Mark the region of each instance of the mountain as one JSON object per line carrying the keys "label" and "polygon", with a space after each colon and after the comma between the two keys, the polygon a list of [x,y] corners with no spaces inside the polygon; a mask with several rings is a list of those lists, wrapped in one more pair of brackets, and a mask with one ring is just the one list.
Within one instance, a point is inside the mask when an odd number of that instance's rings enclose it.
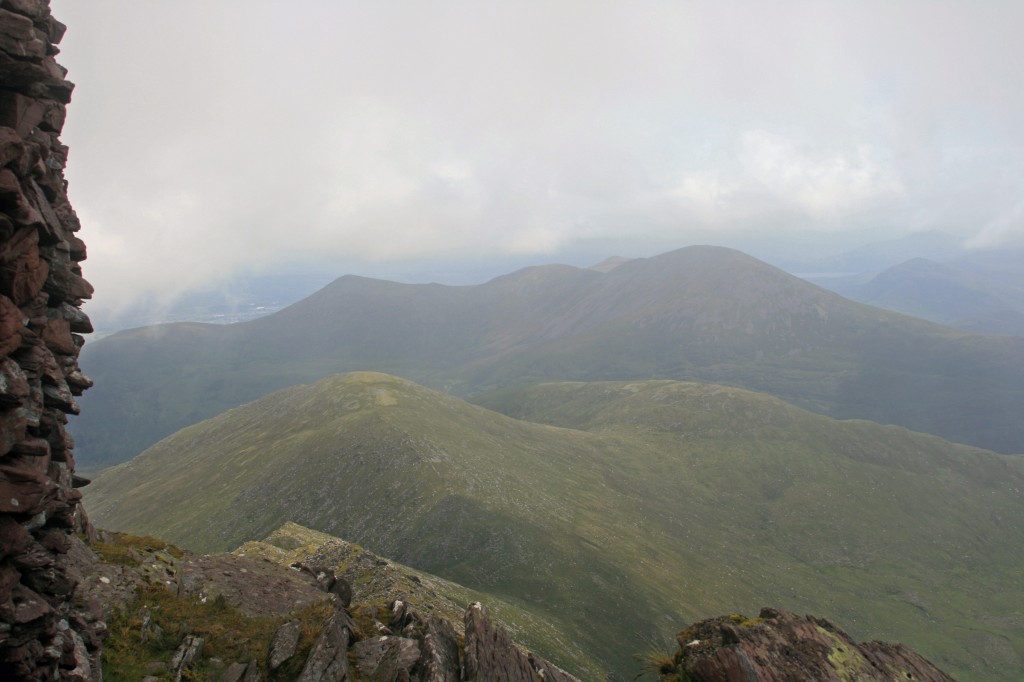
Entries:
{"label": "mountain", "polygon": [[357,372],[283,390],[181,431],[129,462],[110,469],[84,490],[91,517],[101,526],[157,535],[199,551],[226,549],[274,530],[287,520],[350,539],[373,551],[528,609],[558,628],[607,669],[624,676],[634,669],[628,655],[664,638],[675,624],[722,613],[757,610],[764,602],[849,623],[851,634],[904,641],[953,674],[978,679],[1010,679],[1024,662],[1024,632],[1014,606],[1022,599],[1018,570],[1024,559],[1024,461],[865,421],[838,421],[808,412],[771,397],[731,387],[671,381],[556,383],[491,394],[486,403],[545,425],[507,416],[395,377]]}
{"label": "mountain", "polygon": [[712,381],[768,392],[828,416],[864,418],[894,424],[1007,453],[1024,453],[1024,340],[972,335],[848,301],[739,252],[715,247],[690,247],[656,257],[626,261],[607,272],[563,266],[532,267],[476,286],[412,285],[345,276],[304,300],[267,317],[235,325],[172,324],[126,331],[85,346],[82,365],[97,384],[82,400],[82,415],[72,423],[80,463],[92,467],[126,460],[174,431],[286,386],[314,381],[334,372],[373,370],[397,374],[462,397],[535,381],[657,378]]}
{"label": "mountain", "polygon": [[1024,335],[1024,287],[1011,284],[1008,277],[998,278],[969,268],[974,261],[961,261],[964,265],[941,264],[927,259],[916,258],[892,267],[863,284],[845,286],[835,291],[860,302],[920,317],[928,320],[979,333]]}
{"label": "mountain", "polygon": [[900,263],[916,258],[924,258],[942,262],[961,257],[966,253],[962,239],[937,230],[928,230],[893,239],[874,242],[834,255],[783,264],[787,272],[812,273],[817,277],[828,278],[846,277],[869,278]]}

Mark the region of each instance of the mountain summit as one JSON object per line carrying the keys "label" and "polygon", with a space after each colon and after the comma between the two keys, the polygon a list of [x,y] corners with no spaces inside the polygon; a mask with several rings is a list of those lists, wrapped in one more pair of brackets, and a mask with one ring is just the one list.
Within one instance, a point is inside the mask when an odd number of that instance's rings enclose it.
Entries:
{"label": "mountain summit", "polygon": [[628,260],[607,272],[556,265],[529,268],[474,286],[415,285],[344,276],[306,299],[265,318],[229,326],[182,323],[126,331],[86,346],[82,363],[98,385],[83,399],[83,414],[73,426],[80,460],[92,466],[125,460],[178,429],[283,387],[317,380],[337,371],[374,370],[397,374],[462,397],[537,381],[653,378],[710,381],[771,393],[819,413],[895,424],[1006,453],[1024,453],[1024,339],[974,335],[846,300],[739,252],[724,248],[703,246],[682,249],[651,258]]}

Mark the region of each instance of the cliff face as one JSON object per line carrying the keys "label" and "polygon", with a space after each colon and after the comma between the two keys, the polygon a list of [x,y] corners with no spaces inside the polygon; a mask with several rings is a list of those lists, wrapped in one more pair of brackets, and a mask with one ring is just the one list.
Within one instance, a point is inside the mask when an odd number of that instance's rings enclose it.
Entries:
{"label": "cliff face", "polygon": [[97,649],[101,629],[72,611],[69,603],[76,582],[67,557],[70,531],[88,527],[79,511],[77,487],[86,482],[74,476],[73,441],[65,430],[67,415],[79,412],[74,398],[92,384],[79,370],[77,359],[83,340],[79,334],[93,331],[80,307],[93,289],[82,277],[79,262],[86,258],[85,244],[75,235],[80,225],[67,197],[64,173],[68,149],[58,140],[73,87],[54,58],[65,27],[50,15],[49,0],[0,0],[0,679],[88,679],[88,651]]}

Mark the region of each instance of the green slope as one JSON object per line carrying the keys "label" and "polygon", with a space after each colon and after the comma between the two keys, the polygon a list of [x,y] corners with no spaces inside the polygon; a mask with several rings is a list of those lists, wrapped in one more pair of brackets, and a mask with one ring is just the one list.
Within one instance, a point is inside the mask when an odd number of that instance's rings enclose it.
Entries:
{"label": "green slope", "polygon": [[1024,451],[1024,339],[973,335],[849,301],[735,251],[712,247],[691,247],[652,258],[631,260],[607,272],[560,266],[533,267],[477,286],[408,285],[345,276],[302,302],[259,320],[231,326],[184,324],[131,330],[85,346],[81,364],[97,384],[81,399],[83,414],[72,423],[80,463],[91,466],[121,462],[179,429],[280,388],[315,381],[332,373],[366,369],[394,373],[465,398],[499,388],[551,380],[611,380],[650,378],[713,381],[768,392],[822,414],[891,423],[1007,453]]}
{"label": "green slope", "polygon": [[384,374],[358,373],[284,390],[177,433],[128,463],[112,468],[86,490],[89,513],[101,526],[154,534],[198,550],[224,549],[269,533],[287,519],[359,543],[368,549],[527,608],[553,623],[609,669],[626,676],[636,667],[627,655],[669,638],[678,623],[725,612],[750,612],[767,603],[844,622],[855,637],[904,641],[962,679],[1005,679],[1023,663],[1024,461],[865,421],[839,423],[767,396],[720,386],[665,381],[549,384],[490,395],[486,404],[535,422],[515,419]]}

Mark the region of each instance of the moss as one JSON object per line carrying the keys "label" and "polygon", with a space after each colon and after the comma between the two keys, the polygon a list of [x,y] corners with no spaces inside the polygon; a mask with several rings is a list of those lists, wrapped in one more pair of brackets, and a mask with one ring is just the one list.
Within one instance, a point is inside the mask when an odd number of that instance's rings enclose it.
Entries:
{"label": "moss", "polygon": [[184,554],[183,550],[174,545],[150,536],[141,536],[118,532],[109,532],[104,535],[107,539],[90,543],[90,547],[97,553],[105,563],[136,566],[139,562],[138,553],[145,553],[164,552],[175,559],[180,559]]}
{"label": "moss", "polygon": [[856,650],[851,648],[831,631],[816,625],[817,630],[831,641],[832,645],[827,658],[834,668],[839,679],[845,682],[855,682],[873,674],[878,671]]}
{"label": "moss", "polygon": [[742,614],[734,614],[729,614],[728,618],[742,627],[750,627],[764,621],[765,619],[759,616],[754,618],[749,618]]}
{"label": "moss", "polygon": [[349,613],[355,625],[355,634],[358,639],[367,639],[379,635],[375,621],[390,623],[390,612],[387,604],[383,601],[354,605],[349,609]]}

